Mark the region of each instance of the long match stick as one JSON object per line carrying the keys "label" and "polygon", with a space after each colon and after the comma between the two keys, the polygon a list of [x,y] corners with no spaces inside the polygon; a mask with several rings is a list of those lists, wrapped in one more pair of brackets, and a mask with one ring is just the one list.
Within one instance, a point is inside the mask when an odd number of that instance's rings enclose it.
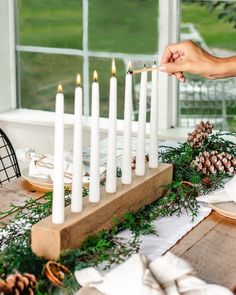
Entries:
{"label": "long match stick", "polygon": [[128,73],[132,74],[136,74],[144,72],[148,72],[156,70],[160,69],[159,68],[159,66],[154,66],[156,67],[148,68],[144,67],[144,68],[136,70],[128,70]]}

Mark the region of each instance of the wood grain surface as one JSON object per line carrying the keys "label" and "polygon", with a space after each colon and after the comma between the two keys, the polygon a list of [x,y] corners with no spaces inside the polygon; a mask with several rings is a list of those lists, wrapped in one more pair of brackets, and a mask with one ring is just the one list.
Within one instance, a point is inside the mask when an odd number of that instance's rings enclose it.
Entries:
{"label": "wood grain surface", "polygon": [[236,220],[230,219],[222,216],[213,211],[209,216],[202,221],[199,225],[194,228],[174,246],[170,250],[177,255],[182,257],[190,262],[196,272],[197,276],[198,276],[209,283],[214,283],[222,285],[229,288],[234,292],[236,291]]}
{"label": "wood grain surface", "polygon": [[[34,187],[22,178],[20,177],[0,187],[0,212],[4,212],[10,209],[10,205],[12,204],[20,206],[24,206],[26,200],[29,199],[42,200],[43,202],[43,197],[45,193],[45,190],[39,190]],[[7,223],[14,217],[14,213],[10,215],[6,214],[0,216],[0,220],[1,224],[0,227]],[[14,210],[15,214],[18,210]]]}

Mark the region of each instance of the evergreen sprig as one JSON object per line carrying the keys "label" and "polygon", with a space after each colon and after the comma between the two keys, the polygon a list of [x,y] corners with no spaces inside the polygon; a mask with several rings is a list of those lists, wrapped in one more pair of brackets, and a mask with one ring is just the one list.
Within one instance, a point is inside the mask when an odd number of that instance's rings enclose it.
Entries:
{"label": "evergreen sprig", "polygon": [[188,181],[197,186],[198,190],[200,194],[205,194],[216,189],[220,187],[224,184],[224,179],[231,177],[226,173],[219,172],[216,174],[211,174],[208,176],[211,186],[209,187],[204,185],[203,180],[205,177],[205,175],[198,171],[196,169],[192,164],[193,160],[198,156],[200,152],[209,151],[209,152],[217,150],[219,153],[226,152],[236,157],[236,145],[233,141],[233,139],[236,139],[236,132],[232,132],[218,131],[217,133],[211,134],[201,147],[196,148],[190,146],[187,142],[183,143],[179,143],[179,145],[177,148],[169,147],[165,148],[166,150],[160,153],[160,158],[162,162],[169,163],[173,164],[174,171],[173,182],[173,186],[175,181],[179,182],[183,181]]}
{"label": "evergreen sprig", "polygon": [[[206,193],[223,185],[224,178],[229,176],[222,173],[208,176],[208,182],[211,186],[205,185],[204,176],[193,167],[192,161],[201,151],[208,150],[226,151],[236,157],[236,145],[231,141],[227,140],[227,136],[236,137],[236,132],[219,132],[210,136],[201,148],[193,148],[187,143],[182,143],[176,148],[169,147],[159,155],[162,162],[172,163],[174,167],[174,174],[172,183],[164,187],[166,192],[164,196],[158,200],[136,212],[127,212],[121,220],[114,219],[114,227],[110,230],[103,230],[95,236],[90,236],[84,243],[80,249],[68,250],[62,252],[59,261],[70,269],[72,273],[76,270],[91,266],[102,265],[105,270],[113,264],[118,264],[124,261],[128,257],[139,250],[141,242],[140,235],[151,234],[158,235],[153,225],[153,221],[159,217],[170,216],[174,214],[179,215],[185,211],[194,219],[198,211],[198,204],[195,197],[200,193]],[[21,205],[12,204],[9,210],[4,212],[0,212],[0,218],[13,213],[14,219],[11,220],[0,229],[0,277],[4,278],[9,274],[16,270],[22,273],[27,272],[35,274],[38,280],[37,291],[37,295],[52,294],[59,294],[58,288],[48,281],[43,274],[44,266],[46,261],[38,257],[32,252],[30,242],[30,230],[32,225],[51,214],[52,200],[52,193],[47,193],[44,197],[44,201],[28,199],[23,206]],[[64,280],[64,294],[72,294],[77,287],[74,278],[69,278]],[[132,235],[130,240],[121,239],[118,234],[123,230],[129,230]],[[67,189],[66,194],[66,206],[70,203],[69,191]],[[121,170],[117,168],[117,177],[121,176]],[[83,196],[88,196],[88,190],[84,190]]]}
{"label": "evergreen sprig", "polygon": [[229,138],[236,139],[236,132],[230,132],[220,131],[216,133],[211,135],[204,146],[203,151],[205,150],[212,151],[216,150],[220,153],[222,152],[226,152],[230,154],[235,157],[236,157],[236,144],[231,140],[229,140]]}

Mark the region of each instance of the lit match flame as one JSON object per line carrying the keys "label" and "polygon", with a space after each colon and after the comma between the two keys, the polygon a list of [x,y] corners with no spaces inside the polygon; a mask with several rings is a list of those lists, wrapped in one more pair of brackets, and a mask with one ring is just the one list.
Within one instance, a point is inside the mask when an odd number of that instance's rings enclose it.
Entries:
{"label": "lit match flame", "polygon": [[130,60],[128,62],[128,71],[132,68],[132,64]]}
{"label": "lit match flame", "polygon": [[58,93],[62,93],[63,92],[63,88],[61,82],[60,84],[59,82],[58,87],[57,89]]}
{"label": "lit match flame", "polygon": [[76,85],[79,86],[81,85],[81,76],[82,75],[78,74],[76,80]]}
{"label": "lit match flame", "polygon": [[116,74],[116,68],[115,64],[115,60],[113,57],[112,62],[112,75],[115,76]]}
{"label": "lit match flame", "polygon": [[98,75],[96,69],[93,73],[93,80],[95,83],[98,79]]}

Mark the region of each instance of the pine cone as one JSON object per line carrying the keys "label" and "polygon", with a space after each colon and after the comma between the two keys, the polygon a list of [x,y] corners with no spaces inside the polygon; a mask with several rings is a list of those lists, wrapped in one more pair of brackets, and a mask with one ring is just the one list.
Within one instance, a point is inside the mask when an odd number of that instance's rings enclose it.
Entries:
{"label": "pine cone", "polygon": [[214,125],[209,122],[210,121],[205,122],[201,121],[200,124],[197,124],[193,132],[188,134],[188,142],[190,146],[194,147],[198,147],[202,146],[204,142],[212,132]]}
{"label": "pine cone", "polygon": [[231,175],[236,174],[236,160],[233,156],[226,152],[218,153],[218,151],[214,151],[210,152],[205,151],[202,153],[201,151],[199,154],[195,159],[192,164],[197,168],[197,170],[202,172],[204,174],[215,174],[218,172],[223,172],[227,173]]}
{"label": "pine cone", "polygon": [[16,272],[15,274],[12,274],[7,277],[6,280],[0,280],[0,294],[3,295],[15,295],[13,294],[20,295],[31,295],[35,294],[34,292],[36,284],[36,279],[34,275],[32,274],[27,273],[21,274]]}

